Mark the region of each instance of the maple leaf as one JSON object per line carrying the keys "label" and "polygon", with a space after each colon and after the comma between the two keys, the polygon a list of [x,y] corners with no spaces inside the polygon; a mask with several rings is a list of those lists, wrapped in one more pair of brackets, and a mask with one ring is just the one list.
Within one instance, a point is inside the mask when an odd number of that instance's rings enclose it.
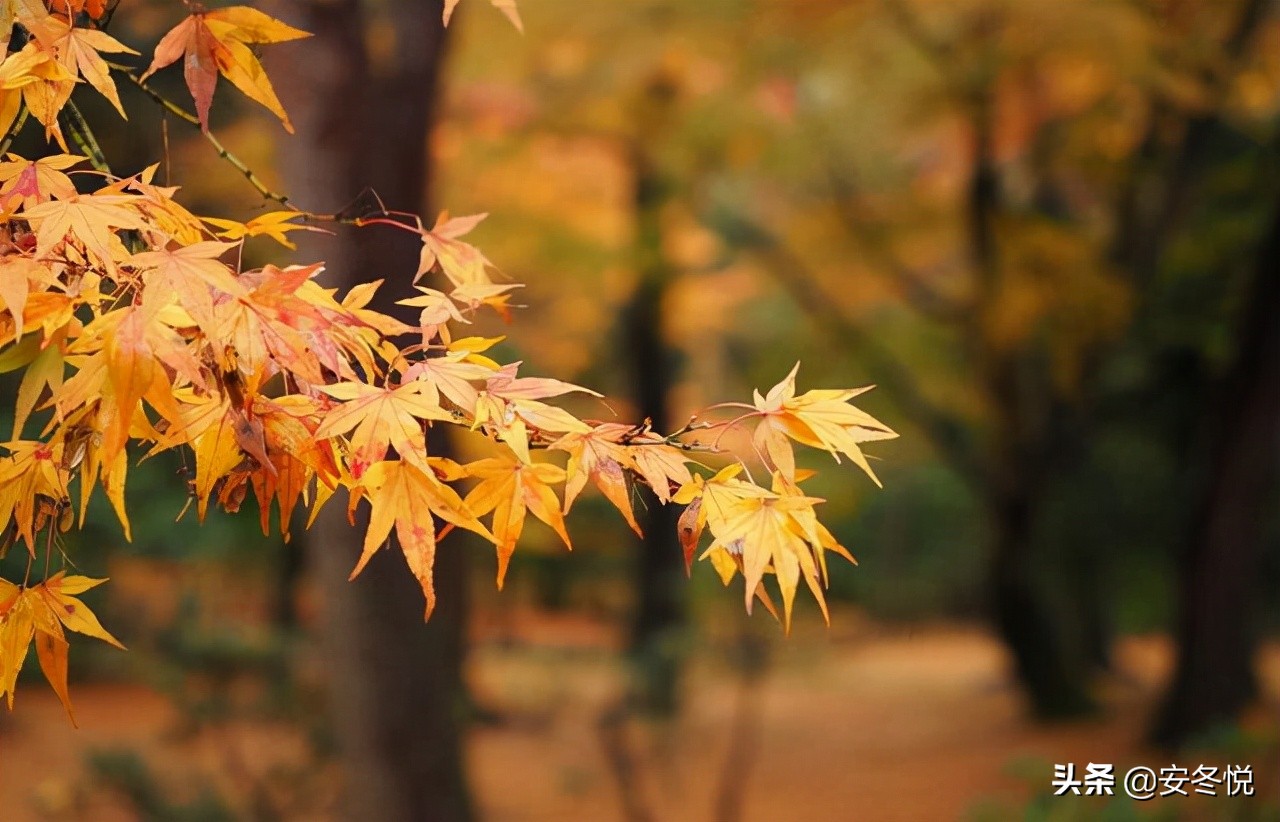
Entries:
{"label": "maple leaf", "polygon": [[43,0],[0,0],[0,47],[0,51],[7,52],[15,22],[20,23],[44,48],[53,48],[53,34],[51,30],[53,19],[45,7]]}
{"label": "maple leaf", "polygon": [[457,287],[469,283],[491,283],[487,270],[493,265],[477,247],[458,239],[472,230],[489,215],[483,213],[464,217],[450,218],[448,212],[442,212],[432,229],[419,228],[423,244],[415,282],[434,267],[438,265],[447,278]]}
{"label": "maple leaf", "polygon": [[152,63],[142,76],[141,80],[182,58],[186,83],[195,101],[197,115],[203,130],[208,131],[208,117],[219,73],[248,96],[274,113],[291,134],[294,129],[258,59],[247,44],[253,43],[268,44],[294,40],[310,35],[249,7],[235,6],[211,11],[196,11],[166,34],[156,46]]}
{"label": "maple leaf", "polygon": [[[202,522],[205,518],[209,500],[218,482],[240,466],[245,458],[240,444],[241,434],[236,430],[241,418],[227,401],[208,403],[208,408],[217,415],[206,423],[197,423],[194,418],[189,418],[188,423],[196,464],[195,468],[194,489],[197,502],[197,516]],[[208,419],[205,414],[200,414],[201,420]]]}
{"label": "maple leaf", "polygon": [[276,211],[259,215],[245,223],[220,218],[204,217],[203,221],[219,229],[218,236],[228,240],[240,240],[247,237],[267,236],[286,248],[296,250],[297,246],[286,235],[293,231],[308,231],[324,233],[324,229],[294,222],[294,220],[305,219],[305,215],[296,211]]}
{"label": "maple leaf", "polygon": [[568,452],[564,497],[564,514],[568,513],[589,479],[618,510],[635,533],[643,537],[642,530],[634,516],[626,471],[635,467],[627,447],[619,442],[635,427],[619,424],[602,424],[586,432],[572,432],[564,435],[549,447]]}
{"label": "maple leaf", "polygon": [[840,453],[846,455],[880,487],[880,483],[858,444],[865,442],[896,438],[898,434],[875,418],[848,403],[853,398],[871,389],[813,390],[796,397],[795,379],[799,366],[798,362],[790,373],[763,397],[757,390],[754,394],[754,407],[761,418],[753,436],[753,443],[760,456],[789,479],[795,476],[795,461],[789,438],[807,445],[828,450],[838,461]]}
{"label": "maple leaf", "polygon": [[214,333],[217,324],[214,311],[214,294],[211,290],[234,297],[244,296],[248,290],[234,275],[230,268],[218,260],[234,244],[215,242],[201,242],[172,249],[144,252],[133,255],[129,261],[141,274],[151,272],[144,289],[168,289],[206,332]]}
{"label": "maple leaf", "polygon": [[494,372],[489,366],[466,361],[466,352],[452,352],[442,357],[431,357],[414,364],[404,374],[406,381],[414,379],[425,381],[438,395],[442,395],[464,412],[474,415],[479,393],[474,383],[488,378]]}
{"label": "maple leaf", "polygon": [[679,521],[679,536],[689,561],[704,527],[710,527],[714,539],[701,558],[710,559],[726,585],[736,572],[741,572],[746,582],[745,597],[748,614],[755,599],[769,600],[761,594],[764,574],[775,574],[783,597],[783,622],[789,632],[794,595],[802,577],[829,622],[829,616],[822,590],[826,583],[825,550],[837,553],[855,563],[855,559],[818,523],[813,507],[824,500],[802,494],[797,483],[775,471],[771,491],[736,478],[742,466],[730,466],[708,481],[698,477],[678,491],[674,501],[690,504]]}
{"label": "maple leaf", "polygon": [[[500,10],[517,29],[523,33],[523,24],[518,11],[516,0],[490,0],[491,5]],[[460,0],[445,0],[443,14],[443,23],[447,27]]]}
{"label": "maple leaf", "polygon": [[358,479],[369,466],[383,459],[392,446],[402,458],[413,459],[425,454],[426,445],[422,424],[425,420],[453,421],[453,416],[429,395],[430,388],[419,380],[394,387],[388,386],[381,388],[358,382],[347,382],[316,387],[320,391],[343,402],[328,412],[316,433],[321,439],[354,431],[350,438],[354,448],[350,461],[352,475]]}
{"label": "maple leaf", "polygon": [[55,36],[53,47],[59,63],[72,75],[79,75],[108,100],[122,117],[127,117],[119,98],[115,84],[110,75],[110,68],[99,52],[112,53],[138,54],[138,52],[126,46],[100,30],[72,26],[54,17],[50,24]]}
{"label": "maple leaf", "polygon": [[68,176],[62,171],[83,161],[83,157],[72,155],[53,155],[30,162],[11,154],[10,160],[0,163],[0,181],[4,182],[0,189],[0,202],[8,202],[14,198],[20,198],[24,207],[29,208],[52,199],[65,199],[77,195],[77,190]]}
{"label": "maple leaf", "polygon": [[673,488],[678,488],[692,480],[688,467],[688,458],[682,450],[672,446],[658,443],[656,435],[633,438],[627,450],[634,468],[662,503],[671,502]]}
{"label": "maple leaf", "polygon": [[414,278],[415,283],[436,265],[455,288],[450,296],[472,309],[488,304],[503,314],[506,310],[507,292],[520,287],[517,283],[494,283],[487,270],[493,266],[480,250],[458,238],[468,233],[488,215],[484,214],[450,218],[447,212],[442,212],[431,230],[426,230],[419,221],[418,229],[423,242],[418,270]]}
{"label": "maple leaf", "polygon": [[362,495],[369,497],[371,512],[360,559],[349,577],[355,579],[372,556],[387,539],[394,527],[399,544],[410,568],[421,585],[426,602],[424,619],[429,618],[435,606],[433,567],[437,539],[433,516],[452,525],[470,530],[494,542],[493,537],[454,489],[437,479],[434,473],[402,460],[378,462],[366,470],[357,487],[359,492],[351,497],[352,509]]}
{"label": "maple leaf", "polygon": [[500,590],[503,586],[506,570],[524,526],[526,512],[530,512],[554,530],[568,548],[573,548],[565,527],[560,504],[551,486],[565,481],[565,471],[557,466],[546,463],[529,464],[505,457],[495,457],[465,465],[465,474],[481,479],[480,483],[467,494],[464,504],[478,517],[492,511],[491,530],[496,541],[498,558],[497,585]]}
{"label": "maple leaf", "polygon": [[99,639],[122,650],[126,648],[117,639],[104,629],[92,611],[75,597],[107,581],[106,579],[93,579],[82,576],[65,576],[64,572],[59,572],[34,589],[45,601],[50,609],[66,629]]}
{"label": "maple leaf", "polygon": [[60,505],[67,501],[69,476],[63,465],[63,453],[59,444],[27,440],[19,440],[2,444],[11,455],[0,459],[0,522],[7,526],[11,521],[16,527],[16,533],[26,542],[29,552],[34,556],[36,544],[35,535],[51,511],[47,504]]}
{"label": "maple leaf", "polygon": [[419,316],[419,329],[422,335],[422,345],[427,345],[438,336],[446,343],[450,341],[447,323],[451,321],[463,323],[467,322],[452,298],[440,291],[420,286],[414,286],[423,294],[419,296],[400,300],[396,304],[421,308]]}
{"label": "maple leaf", "polygon": [[129,255],[114,231],[118,229],[140,229],[144,227],[141,216],[131,207],[138,199],[131,195],[96,193],[91,195],[73,195],[64,200],[46,202],[24,211],[23,217],[31,223],[38,240],[35,256],[43,259],[58,244],[69,238],[78,241],[110,273],[116,272],[116,261]]}
{"label": "maple leaf", "polygon": [[490,394],[509,400],[535,400],[553,397],[575,392],[585,393],[595,397],[602,397],[598,392],[581,386],[550,378],[528,378],[516,377],[517,371],[522,362],[518,361],[501,367],[487,379],[486,389]]}
{"label": "maple leaf", "polygon": [[67,688],[67,662],[68,648],[63,629],[98,638],[123,650],[124,646],[103,628],[95,614],[75,596],[107,580],[67,575],[60,571],[42,583],[28,588],[22,588],[0,578],[0,695],[7,695],[8,707],[12,710],[16,682],[29,647],[34,639],[41,669],[75,725],[75,720]]}
{"label": "maple leaf", "polygon": [[[290,523],[292,514],[312,477],[319,477],[321,484],[335,488],[341,474],[331,442],[315,437],[317,402],[297,394],[273,399],[258,397],[254,398],[252,422],[261,426],[261,439],[265,460],[275,470],[258,470],[251,475],[255,494],[259,502],[261,526],[265,535],[270,533],[271,500],[278,500],[281,534],[287,542],[290,538]],[[261,465],[264,458],[257,458]]]}
{"label": "maple leaf", "polygon": [[56,140],[65,153],[67,147],[56,118],[71,96],[75,83],[75,76],[59,63],[54,54],[35,41],[31,41],[22,50],[9,54],[0,65],[0,124],[7,132],[18,113],[18,93],[30,112],[45,128],[47,139]]}
{"label": "maple leaf", "polygon": [[[61,344],[66,333],[59,333],[52,340],[45,341],[46,345],[27,366],[17,393],[14,418],[13,437],[18,439],[25,424],[46,386],[55,393],[61,388],[65,374],[64,355]],[[32,339],[36,339],[38,335],[30,335]],[[5,276],[0,271],[0,277]]]}

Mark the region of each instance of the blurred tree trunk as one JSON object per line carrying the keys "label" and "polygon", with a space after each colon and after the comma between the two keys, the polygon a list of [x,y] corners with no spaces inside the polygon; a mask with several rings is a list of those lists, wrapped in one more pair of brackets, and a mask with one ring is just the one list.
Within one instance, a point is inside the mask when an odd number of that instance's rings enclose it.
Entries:
{"label": "blurred tree trunk", "polygon": [[1177,629],[1178,659],[1172,685],[1152,731],[1155,740],[1165,745],[1181,745],[1220,722],[1233,720],[1258,692],[1253,662],[1257,644],[1255,617],[1264,522],[1267,506],[1274,495],[1280,427],[1280,206],[1258,253],[1254,275],[1245,299],[1235,361],[1224,378],[1210,425],[1206,485],[1192,524],[1189,547],[1181,563],[1181,611]]}
{"label": "blurred tree trunk", "polygon": [[[634,193],[635,260],[638,282],[624,314],[624,331],[636,403],[642,416],[649,419],[656,431],[670,431],[668,396],[673,380],[672,355],[663,341],[663,301],[674,272],[664,247],[663,207],[671,199],[671,182],[665,178],[653,153],[654,142],[660,140],[678,89],[660,75],[652,79],[641,92],[636,111],[637,135],[630,148]],[[682,552],[676,541],[676,513],[671,506],[662,505],[651,493],[644,493],[645,510],[636,511],[644,533],[636,566],[637,604],[631,632],[630,651],[636,675],[630,699],[635,708],[664,716],[676,712],[687,617],[685,600],[686,584]]]}
{"label": "blurred tree trunk", "polygon": [[[394,544],[378,554],[354,583],[346,580],[360,549],[363,522],[352,528],[345,522],[345,499],[334,499],[307,536],[309,558],[324,595],[332,710],[345,770],[345,818],[452,822],[471,818],[472,810],[464,776],[461,721],[464,702],[462,675],[466,605],[466,567],[459,543],[448,539],[439,549],[434,574],[440,602],[430,622],[423,624],[423,594]],[[428,149],[444,46],[441,0],[278,0],[275,9],[282,18],[316,35],[280,53],[291,61],[274,66],[280,91],[297,127],[297,137],[282,140],[280,156],[292,196],[311,210],[339,211],[368,186],[392,209],[425,212],[431,172]],[[406,233],[374,229],[342,229],[335,239],[309,241],[307,250],[328,262],[327,283],[345,288],[380,277],[388,278],[372,308],[391,314],[404,314],[393,302],[409,294],[420,245]],[[438,456],[446,446],[433,429],[428,448]]]}
{"label": "blurred tree trunk", "polygon": [[1044,369],[1036,367],[1034,350],[1005,351],[990,343],[986,315],[998,302],[1003,286],[995,223],[1000,207],[1000,185],[993,148],[993,88],[985,84],[976,89],[970,102],[973,130],[973,160],[966,207],[970,254],[978,286],[978,303],[966,327],[970,347],[981,375],[994,417],[987,460],[988,484],[985,493],[994,524],[988,586],[994,626],[1013,657],[1015,670],[1037,717],[1054,718],[1078,715],[1090,709],[1085,670],[1066,635],[1067,628],[1037,581],[1037,563],[1044,560],[1034,538],[1036,519],[1053,464],[1051,390]]}

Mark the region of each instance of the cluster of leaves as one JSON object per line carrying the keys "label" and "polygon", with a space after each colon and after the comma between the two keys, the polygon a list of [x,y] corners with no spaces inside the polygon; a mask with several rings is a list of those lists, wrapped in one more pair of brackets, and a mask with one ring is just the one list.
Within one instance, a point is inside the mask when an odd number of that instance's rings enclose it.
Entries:
{"label": "cluster of leaves", "polygon": [[[65,574],[60,535],[84,521],[87,502],[100,485],[129,537],[126,491],[130,460],[178,449],[194,462],[188,488],[199,518],[214,504],[234,513],[252,491],[266,533],[274,507],[285,538],[299,504],[314,515],[343,488],[350,518],[366,503],[369,523],[353,578],[394,533],[411,571],[421,583],[428,617],[433,607],[432,566],[437,541],[455,527],[471,531],[496,546],[499,586],[530,512],[571,545],[563,516],[591,481],[639,533],[631,502],[635,484],[648,485],[663,504],[685,505],[679,535],[690,563],[707,528],[711,542],[703,552],[726,582],[743,574],[748,611],[757,597],[775,611],[762,581],[775,574],[788,621],[801,577],[821,604],[828,550],[852,559],[814,516],[819,499],[804,494],[792,450],[793,441],[848,457],[874,477],[859,444],[896,435],[848,402],[858,390],[795,392],[795,370],[766,395],[757,395],[737,418],[714,423],[700,415],[669,435],[638,425],[587,420],[546,400],[593,391],[558,380],[521,376],[518,363],[500,364],[484,353],[498,340],[455,334],[480,310],[509,314],[508,300],[518,284],[500,280],[484,254],[462,239],[484,216],[441,218],[429,229],[416,216],[386,211],[352,222],[389,226],[416,234],[423,245],[413,296],[400,304],[416,309],[416,325],[368,308],[382,280],[339,293],[316,282],[322,264],[244,269],[239,254],[247,237],[265,234],[287,245],[286,232],[307,227],[307,212],[274,212],[247,223],[195,216],[175,200],[176,188],[156,184],[153,167],[133,177],[115,177],[100,163],[87,125],[69,113],[71,92],[82,79],[118,106],[113,71],[150,90],[130,67],[107,64],[100,52],[135,53],[102,31],[102,4],[0,0],[1,26],[19,33],[0,68],[0,105],[6,126],[19,126],[29,111],[64,152],[32,161],[11,154],[0,166],[0,371],[22,371],[12,436],[0,458],[0,515],[6,551],[18,546],[29,554],[22,583],[0,582],[0,692],[12,702],[17,675],[34,641],[41,668],[66,703],[67,628],[117,644],[75,595],[100,581]],[[196,10],[160,41],[148,74],[181,58],[202,129],[219,74],[289,123],[249,45],[305,35],[247,7]],[[753,448],[771,476],[767,487],[753,483],[741,462],[715,473],[693,458],[715,450],[726,430],[754,423]],[[450,425],[490,441],[493,455],[464,465],[428,452],[427,429]],[[45,423],[30,439],[24,432],[38,410]],[[72,155],[66,145],[63,126],[87,156]],[[45,581],[32,585],[31,568],[43,563]]]}

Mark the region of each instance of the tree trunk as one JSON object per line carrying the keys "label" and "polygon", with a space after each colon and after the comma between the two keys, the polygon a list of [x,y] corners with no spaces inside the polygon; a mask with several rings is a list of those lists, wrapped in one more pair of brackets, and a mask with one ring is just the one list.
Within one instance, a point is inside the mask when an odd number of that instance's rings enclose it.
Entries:
{"label": "tree trunk", "polygon": [[1000,180],[994,156],[992,91],[984,87],[976,92],[971,102],[974,133],[972,170],[965,209],[969,246],[979,297],[967,329],[969,347],[983,381],[994,418],[987,461],[988,507],[992,515],[993,543],[990,559],[988,593],[994,626],[1013,658],[1015,671],[1037,717],[1060,718],[1082,714],[1090,709],[1083,666],[1076,663],[1065,625],[1035,578],[1036,563],[1043,560],[1033,539],[1037,504],[1048,486],[1049,421],[1046,408],[1051,401],[1043,372],[1021,355],[991,346],[984,323],[986,314],[999,298],[1002,287],[996,220],[1000,209]]}
{"label": "tree trunk", "polygon": [[995,530],[990,582],[991,609],[998,634],[1011,654],[1018,679],[1026,693],[1035,716],[1044,719],[1070,718],[1087,712],[1093,707],[1084,685],[1084,674],[1064,635],[1063,627],[1036,581],[1031,544],[1034,510],[1031,496],[1012,494],[996,504],[993,518]]}
{"label": "tree trunk", "polygon": [[1171,687],[1152,731],[1156,742],[1177,747],[1219,723],[1231,721],[1258,693],[1253,661],[1257,645],[1255,614],[1265,513],[1274,493],[1280,433],[1280,267],[1280,212],[1278,208],[1258,256],[1254,277],[1246,297],[1236,359],[1222,385],[1209,442],[1207,486],[1192,524],[1190,545],[1181,565],[1181,612],[1177,629],[1178,659]]}
{"label": "tree trunk", "polygon": [[[354,583],[346,579],[359,553],[364,523],[353,528],[345,522],[345,499],[334,499],[322,513],[307,539],[309,558],[324,595],[332,709],[345,769],[347,819],[454,821],[471,819],[472,811],[464,777],[461,722],[464,702],[462,671],[466,606],[466,565],[457,540],[446,540],[439,548],[434,572],[439,603],[429,623],[423,624],[423,594],[394,544],[379,553]],[[444,44],[441,0],[278,0],[279,16],[316,35],[282,51],[291,61],[276,67],[281,95],[297,127],[297,136],[281,142],[281,159],[290,192],[299,204],[316,211],[339,211],[369,187],[392,209],[426,213],[430,172],[428,140],[436,108],[438,80]],[[344,287],[383,277],[388,278],[371,308],[415,321],[393,302],[410,294],[420,244],[402,231],[344,228],[334,239],[309,239],[305,251],[328,262],[327,284]],[[433,428],[428,449],[438,456],[447,445]]]}
{"label": "tree trunk", "polygon": [[[673,273],[663,246],[662,209],[670,197],[669,186],[652,158],[650,141],[657,138],[662,126],[667,120],[675,89],[663,78],[656,78],[643,90],[639,110],[639,135],[631,151],[634,180],[635,254],[639,282],[624,315],[625,340],[637,406],[642,416],[649,419],[656,431],[671,430],[667,396],[672,383],[673,359],[662,338],[662,303]],[[636,564],[637,605],[632,627],[630,649],[635,675],[630,701],[635,709],[659,715],[671,715],[677,710],[680,674],[687,624],[683,554],[676,540],[676,512],[645,492],[646,511],[637,512],[645,534]]]}

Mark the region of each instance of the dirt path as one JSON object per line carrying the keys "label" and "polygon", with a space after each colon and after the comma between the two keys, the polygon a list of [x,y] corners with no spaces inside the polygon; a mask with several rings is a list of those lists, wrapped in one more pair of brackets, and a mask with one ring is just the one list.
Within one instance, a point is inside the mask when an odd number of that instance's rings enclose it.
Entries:
{"label": "dirt path", "polygon": [[[1128,638],[1117,649],[1119,675],[1106,691],[1106,712],[1100,720],[1046,728],[1025,724],[1016,694],[1009,688],[999,647],[981,631],[943,628],[895,631],[865,628],[844,639],[815,634],[774,648],[775,660],[759,687],[752,692],[751,732],[734,747],[742,767],[735,771],[746,820],[925,820],[965,818],[982,806],[1025,803],[1033,790],[1047,789],[1054,762],[1168,766],[1167,756],[1142,749],[1141,730],[1169,661],[1166,644],[1159,638]],[[537,629],[514,646],[484,643],[474,657],[476,689],[488,703],[501,706],[508,721],[476,730],[469,747],[474,785],[485,819],[497,822],[621,819],[618,784],[608,765],[597,720],[619,689],[621,672],[598,635],[588,631],[572,646],[553,625],[540,645]],[[53,697],[36,686],[19,692],[19,709],[0,725],[0,819],[130,819],[125,806],[82,776],[85,751],[122,745],[138,748],[175,785],[194,773],[234,795],[246,777],[298,759],[303,749],[299,735],[281,727],[240,726],[218,737],[174,738],[175,713],[164,698],[138,686],[80,686],[73,691],[81,730],[70,729]],[[693,673],[687,715],[675,727],[628,722],[624,730],[636,795],[654,820],[712,820],[742,693],[734,675],[706,666]],[[1260,790],[1276,799],[1280,703],[1280,648],[1272,647],[1263,660],[1271,707],[1249,718],[1249,735],[1264,745],[1232,756],[1253,763]],[[1149,803],[1151,809],[1175,810],[1184,818],[1220,818],[1228,801],[1167,799]],[[1223,752],[1201,755],[1207,764],[1222,764]]]}

